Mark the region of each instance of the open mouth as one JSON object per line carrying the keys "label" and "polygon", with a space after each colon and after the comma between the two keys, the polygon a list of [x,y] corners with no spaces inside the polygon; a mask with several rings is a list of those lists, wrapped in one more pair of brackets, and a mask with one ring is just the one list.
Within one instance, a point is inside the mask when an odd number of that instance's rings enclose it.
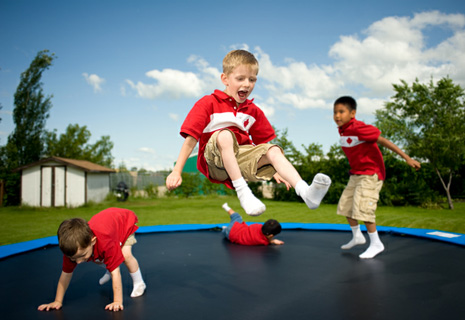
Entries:
{"label": "open mouth", "polygon": [[239,91],[238,92],[238,97],[242,100],[246,99],[247,97],[248,91],[241,90]]}

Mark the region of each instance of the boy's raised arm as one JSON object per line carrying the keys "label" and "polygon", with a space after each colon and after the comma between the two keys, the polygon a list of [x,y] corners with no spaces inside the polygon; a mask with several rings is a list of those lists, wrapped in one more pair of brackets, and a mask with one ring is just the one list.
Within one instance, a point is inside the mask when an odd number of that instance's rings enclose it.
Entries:
{"label": "boy's raised arm", "polygon": [[56,295],[55,300],[54,302],[47,304],[40,305],[38,308],[39,311],[48,311],[52,309],[58,310],[62,308],[64,296],[67,289],[71,280],[73,273],[68,273],[62,272],[58,283]]}
{"label": "boy's raised arm", "polygon": [[166,186],[168,190],[172,190],[180,186],[182,182],[181,174],[185,164],[188,158],[197,144],[197,140],[192,136],[188,135],[185,139],[183,144],[175,166],[173,170],[166,179]]}
{"label": "boy's raised arm", "polygon": [[417,170],[421,169],[421,164],[417,161],[411,158],[396,145],[387,139],[381,136],[379,136],[377,142],[379,144],[391,150],[401,156],[406,161],[408,165]]}

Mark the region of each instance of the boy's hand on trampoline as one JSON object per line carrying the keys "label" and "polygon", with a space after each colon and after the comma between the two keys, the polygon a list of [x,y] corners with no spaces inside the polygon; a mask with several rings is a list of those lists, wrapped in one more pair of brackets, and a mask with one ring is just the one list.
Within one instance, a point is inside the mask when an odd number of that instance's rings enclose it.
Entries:
{"label": "boy's hand on trampoline", "polygon": [[107,305],[105,308],[105,310],[114,311],[116,312],[124,309],[123,306],[122,302],[118,302],[116,301],[112,303]]}
{"label": "boy's hand on trampoline", "polygon": [[281,240],[275,239],[273,239],[269,242],[272,244],[277,245],[282,245],[285,243]]}
{"label": "boy's hand on trampoline", "polygon": [[55,309],[57,310],[61,309],[62,305],[62,303],[55,301],[54,302],[47,304],[40,305],[38,308],[39,311],[47,311]]}
{"label": "boy's hand on trampoline", "polygon": [[173,190],[180,186],[182,182],[182,179],[181,174],[175,171],[174,171],[170,173],[166,179],[166,186],[169,191]]}

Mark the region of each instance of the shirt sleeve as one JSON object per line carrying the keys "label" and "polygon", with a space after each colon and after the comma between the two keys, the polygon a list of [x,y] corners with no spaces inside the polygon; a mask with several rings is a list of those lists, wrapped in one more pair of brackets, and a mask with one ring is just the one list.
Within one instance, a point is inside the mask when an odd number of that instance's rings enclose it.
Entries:
{"label": "shirt sleeve", "polygon": [[249,132],[253,142],[256,145],[266,143],[277,137],[274,130],[270,123],[264,114],[262,110],[256,107],[256,121],[250,129]]}
{"label": "shirt sleeve", "polygon": [[376,127],[372,125],[364,124],[357,128],[359,139],[359,140],[369,142],[376,142],[381,133],[381,131]]}
{"label": "shirt sleeve", "polygon": [[189,135],[193,137],[198,141],[200,138],[205,128],[210,120],[209,111],[208,113],[209,104],[206,98],[204,97],[197,102],[193,107],[186,117],[182,125],[180,134],[185,138]]}
{"label": "shirt sleeve", "polygon": [[70,260],[67,256],[63,255],[63,262],[62,271],[66,273],[71,273],[73,272],[77,265],[78,264]]}

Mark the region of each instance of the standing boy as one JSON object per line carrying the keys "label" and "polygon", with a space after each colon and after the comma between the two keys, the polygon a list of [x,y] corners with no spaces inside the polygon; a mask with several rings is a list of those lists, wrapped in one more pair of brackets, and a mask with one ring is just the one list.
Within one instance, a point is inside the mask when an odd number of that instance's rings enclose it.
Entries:
{"label": "standing boy", "polygon": [[244,50],[235,50],[228,53],[223,61],[223,71],[221,79],[226,88],[223,92],[216,89],[213,94],[204,97],[197,102],[187,116],[181,128],[181,134],[185,139],[175,166],[173,170],[166,180],[166,186],[171,191],[182,184],[181,174],[187,159],[199,140],[199,149],[197,167],[209,180],[215,183],[222,183],[230,188],[235,189],[241,205],[248,215],[261,215],[267,207],[255,197],[248,186],[247,182],[270,180],[273,176],[278,183],[284,182],[288,190],[291,185],[311,210],[317,208],[329,188],[331,181],[329,177],[320,173],[315,176],[310,186],[303,180],[293,166],[285,157],[282,150],[279,146],[267,143],[276,137],[275,132],[262,111],[248,98],[254,89],[259,68],[257,59],[250,53]]}
{"label": "standing boy", "polygon": [[375,211],[385,176],[384,160],[377,144],[379,144],[393,151],[406,160],[407,164],[416,170],[420,169],[420,163],[412,159],[393,143],[382,137],[379,129],[355,119],[356,111],[356,102],[352,97],[344,96],[337,99],[334,104],[334,112],[333,117],[338,127],[341,146],[348,159],[351,168],[349,181],[340,198],[337,210],[337,214],[345,216],[351,228],[353,236],[352,240],[340,247],[345,250],[366,243],[365,238],[361,232],[358,220],[363,221],[367,229],[370,241],[369,248],[358,257],[365,259],[373,258],[384,250],[384,246],[378,235],[375,220]]}
{"label": "standing boy", "polygon": [[74,269],[78,264],[90,261],[100,264],[105,264],[106,268],[110,275],[105,274],[100,281],[100,285],[107,282],[111,277],[114,297],[112,302],[104,308],[111,311],[123,310],[123,302],[122,283],[119,265],[124,262],[130,273],[133,283],[133,290],[130,297],[140,297],[145,291],[146,286],[141,275],[138,262],[132,253],[132,245],[136,243],[134,232],[139,228],[135,225],[138,220],[136,215],[130,210],[118,208],[108,208],[93,216],[88,223],[84,219],[76,218],[63,221],[59,227],[57,234],[60,248],[64,255],[62,271],[58,284],[54,302],[39,306],[38,310],[60,309],[63,304],[63,299],[72,277]]}

